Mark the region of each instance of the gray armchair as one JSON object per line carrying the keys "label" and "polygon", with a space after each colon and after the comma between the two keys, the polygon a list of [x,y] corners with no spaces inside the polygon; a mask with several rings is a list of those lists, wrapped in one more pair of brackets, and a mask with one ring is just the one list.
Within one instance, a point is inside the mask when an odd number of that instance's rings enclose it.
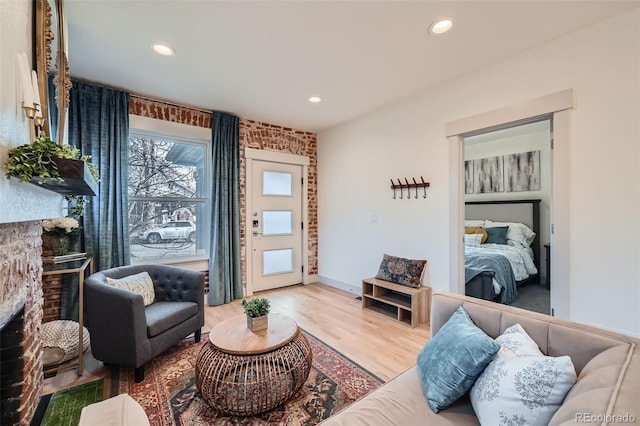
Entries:
{"label": "gray armchair", "polygon": [[[90,332],[92,353],[95,358],[107,364],[121,365],[135,368],[135,382],[141,382],[144,378],[144,364],[192,333],[195,333],[195,340],[199,343],[201,336],[201,329],[204,325],[204,273],[176,267],[158,264],[125,266],[94,273],[85,280],[84,287],[85,324]],[[117,279],[147,271],[153,280],[155,295],[155,302],[145,307],[142,296],[133,292],[117,288],[106,283],[106,277]]]}

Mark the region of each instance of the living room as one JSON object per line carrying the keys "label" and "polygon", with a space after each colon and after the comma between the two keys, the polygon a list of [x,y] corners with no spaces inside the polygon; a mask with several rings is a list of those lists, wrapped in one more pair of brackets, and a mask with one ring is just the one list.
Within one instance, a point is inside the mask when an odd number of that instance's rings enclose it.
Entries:
{"label": "living room", "polygon": [[[438,84],[375,111],[317,132],[317,270],[311,271],[311,279],[357,294],[363,278],[374,275],[383,253],[428,260],[423,283],[435,290],[460,291],[450,264],[454,248],[449,231],[454,226],[451,187],[451,152],[445,128],[448,123],[573,88],[574,100],[570,123],[571,143],[565,167],[569,190],[558,204],[570,230],[565,240],[555,242],[554,264],[566,266],[568,279],[561,284],[569,297],[558,301],[566,304],[556,307],[556,316],[638,337],[640,333],[640,285],[638,262],[640,256],[639,181],[638,114],[638,11],[636,7],[561,37]],[[24,2],[3,2],[2,51],[2,154],[4,159],[9,148],[29,142],[29,122],[17,116],[12,62],[17,51],[32,52],[31,24],[32,6]],[[63,215],[61,197],[1,178],[2,224],[27,223]],[[426,199],[394,200],[387,180],[422,176],[430,182]],[[25,231],[29,238],[35,238],[36,228]],[[2,225],[12,236],[16,226]],[[18,299],[23,298],[27,289],[17,289]],[[3,312],[9,303],[3,293]]]}

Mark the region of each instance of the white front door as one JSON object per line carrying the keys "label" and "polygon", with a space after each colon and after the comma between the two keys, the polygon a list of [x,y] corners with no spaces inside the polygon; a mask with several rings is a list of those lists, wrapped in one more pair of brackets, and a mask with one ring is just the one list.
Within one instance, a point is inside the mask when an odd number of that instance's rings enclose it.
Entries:
{"label": "white front door", "polygon": [[302,166],[264,161],[252,161],[252,185],[250,221],[248,228],[248,235],[252,240],[252,251],[251,255],[253,291],[259,291],[301,283],[302,279]]}

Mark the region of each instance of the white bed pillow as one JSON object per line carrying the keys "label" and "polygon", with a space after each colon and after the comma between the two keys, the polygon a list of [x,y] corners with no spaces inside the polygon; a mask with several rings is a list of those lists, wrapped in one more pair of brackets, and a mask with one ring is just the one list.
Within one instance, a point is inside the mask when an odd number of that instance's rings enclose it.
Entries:
{"label": "white bed pillow", "polygon": [[506,236],[508,245],[525,248],[529,247],[535,238],[536,234],[533,230],[523,223],[513,222],[495,222],[490,220],[486,220],[485,227],[509,226],[509,228]]}
{"label": "white bed pillow", "polygon": [[482,234],[465,234],[464,237],[464,242],[465,246],[470,247],[480,247],[481,245]]}
{"label": "white bed pillow", "polygon": [[520,325],[516,324],[508,329],[495,340],[501,344],[501,349],[473,385],[470,394],[472,405],[481,425],[522,424],[537,426],[547,425],[564,400],[566,395],[575,383],[577,378],[571,359],[567,356],[555,357],[543,356],[537,345]]}
{"label": "white bed pillow", "polygon": [[153,303],[155,299],[155,294],[153,282],[148,272],[143,272],[118,279],[106,277],[106,283],[115,287],[131,291],[141,295],[143,298],[144,307]]}
{"label": "white bed pillow", "polygon": [[484,228],[485,226],[485,220],[465,220],[465,227],[480,227]]}

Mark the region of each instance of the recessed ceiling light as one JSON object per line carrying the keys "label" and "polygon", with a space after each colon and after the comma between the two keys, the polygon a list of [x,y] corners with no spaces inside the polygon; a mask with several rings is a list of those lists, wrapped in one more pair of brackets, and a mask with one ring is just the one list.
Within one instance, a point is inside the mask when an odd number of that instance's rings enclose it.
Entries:
{"label": "recessed ceiling light", "polygon": [[309,102],[316,103],[318,103],[322,101],[323,100],[319,97],[317,96],[313,96],[309,98]]}
{"label": "recessed ceiling light", "polygon": [[152,46],[153,50],[157,53],[164,56],[173,56],[176,52],[170,47],[166,44],[162,43],[153,43]]}
{"label": "recessed ceiling light", "polygon": [[453,24],[453,18],[442,18],[433,23],[429,28],[429,33],[436,35],[442,34],[448,31],[452,28]]}

